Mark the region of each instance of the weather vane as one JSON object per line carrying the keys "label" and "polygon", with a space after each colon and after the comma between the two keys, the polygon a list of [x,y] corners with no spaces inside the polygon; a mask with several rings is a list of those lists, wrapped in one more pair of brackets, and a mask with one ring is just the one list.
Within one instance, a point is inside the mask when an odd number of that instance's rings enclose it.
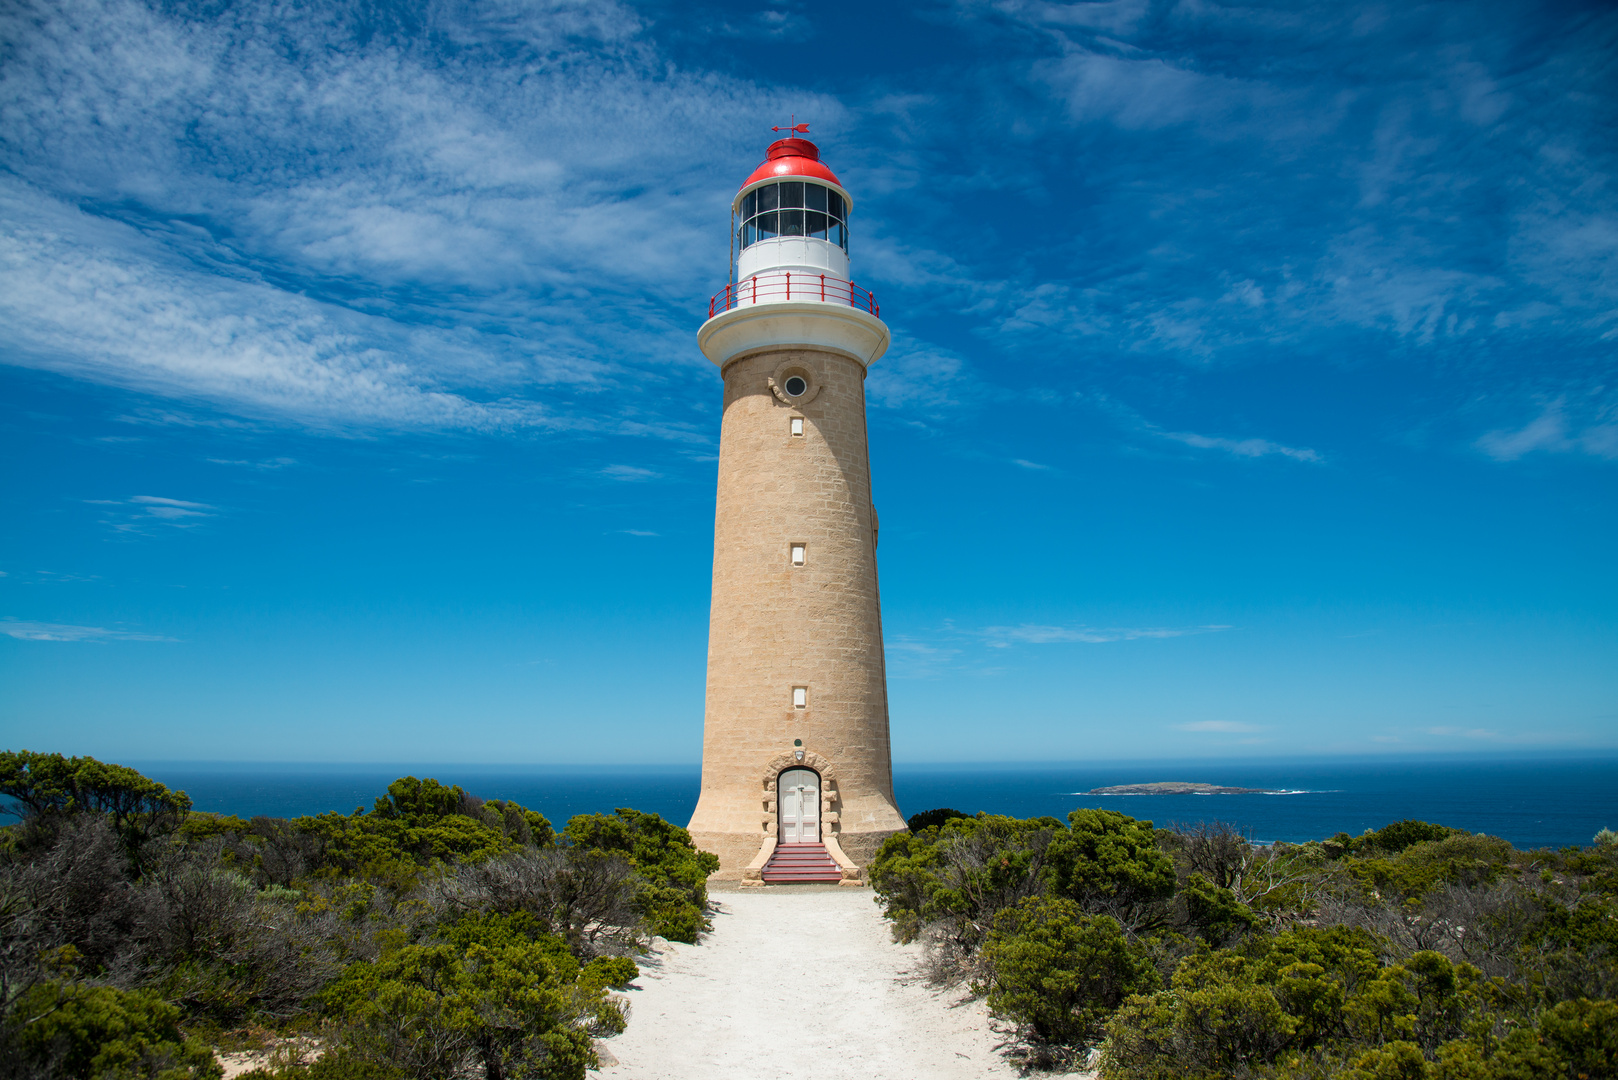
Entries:
{"label": "weather vane", "polygon": [[772,126],[772,132],[778,132],[785,130],[791,133],[807,134],[809,130],[809,123],[797,124],[795,120],[795,114],[791,114],[791,123],[784,128],[780,126]]}

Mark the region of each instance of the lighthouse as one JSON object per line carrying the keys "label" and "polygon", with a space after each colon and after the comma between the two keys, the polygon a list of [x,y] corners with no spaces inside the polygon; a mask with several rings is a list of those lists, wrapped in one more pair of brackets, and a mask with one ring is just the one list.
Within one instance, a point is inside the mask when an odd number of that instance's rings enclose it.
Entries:
{"label": "lighthouse", "polygon": [[732,273],[725,289],[713,297],[697,343],[723,377],[723,413],[718,475],[701,791],[689,828],[696,845],[720,856],[719,878],[754,884],[793,881],[862,882],[862,870],[885,838],[906,828],[894,799],[877,565],[878,521],[872,498],[864,390],[867,369],[885,353],[891,339],[874,297],[850,278],[849,225],[854,199],[820,157],[803,124],[768,147],[766,159],[743,183],[732,201]]}

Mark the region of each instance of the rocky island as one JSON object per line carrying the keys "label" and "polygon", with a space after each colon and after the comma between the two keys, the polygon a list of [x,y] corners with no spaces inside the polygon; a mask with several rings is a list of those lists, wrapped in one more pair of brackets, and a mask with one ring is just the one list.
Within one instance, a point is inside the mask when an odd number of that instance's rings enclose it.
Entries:
{"label": "rocky island", "polygon": [[1217,794],[1278,794],[1283,793],[1275,789],[1232,787],[1190,782],[1154,782],[1150,783],[1122,785],[1101,787],[1087,791],[1087,795],[1169,795],[1192,794],[1204,795]]}

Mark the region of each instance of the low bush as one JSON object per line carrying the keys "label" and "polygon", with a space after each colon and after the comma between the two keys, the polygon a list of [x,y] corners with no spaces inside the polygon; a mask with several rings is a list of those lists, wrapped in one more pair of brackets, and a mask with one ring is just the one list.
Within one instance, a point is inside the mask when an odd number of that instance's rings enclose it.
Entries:
{"label": "low bush", "polygon": [[919,833],[928,828],[935,828],[952,819],[965,818],[971,816],[962,812],[948,808],[940,808],[931,810],[922,811],[910,816],[907,820],[907,828],[913,833]]}
{"label": "low bush", "polygon": [[5,1047],[0,1047],[0,1057],[7,1060],[14,1076],[92,1080],[115,1076],[123,1080],[213,1080],[224,1073],[209,1049],[199,1041],[185,1037],[180,1028],[183,1011],[154,992],[48,981],[39,983],[8,1004]]}
{"label": "low bush", "polygon": [[430,778],[401,777],[367,810],[283,820],[190,813],[188,799],[130,770],[82,758],[24,753],[0,755],[0,788],[21,820],[0,832],[0,1080],[78,1077],[183,1080],[216,1076],[218,1068],[198,1035],[253,1024],[282,1035],[295,1034],[258,1077],[360,1080],[462,1076],[579,1078],[594,1061],[591,1038],[621,1030],[626,1012],[608,993],[637,975],[634,956],[654,933],[689,943],[708,927],[706,881],[718,860],[694,847],[687,832],[654,815],[628,810],[576,817],[559,836],[543,816],[511,802],[481,799]]}
{"label": "low bush", "polygon": [[582,966],[560,939],[539,930],[536,921],[523,915],[473,917],[450,925],[420,943],[403,946],[372,962],[351,965],[321,997],[328,1012],[346,1027],[341,1045],[344,1055],[385,1067],[403,1067],[410,1076],[428,1080],[450,1080],[477,1068],[490,1080],[511,1074],[577,1080],[598,1063],[591,1039],[624,1030],[625,1009],[606,994],[606,987],[633,979],[632,961],[600,958]]}
{"label": "low bush", "polygon": [[1107,1017],[1131,994],[1156,989],[1159,975],[1145,947],[1130,940],[1114,917],[1086,915],[1078,904],[1065,898],[1030,897],[999,913],[983,944],[984,975],[974,991],[986,994],[991,1013],[1016,1023],[1030,1042],[1042,1048],[1083,1046],[1100,1031]]}
{"label": "low bush", "polygon": [[711,928],[706,916],[707,899],[706,879],[720,867],[717,855],[697,849],[686,830],[655,815],[621,807],[611,815],[589,814],[572,817],[564,830],[565,843],[594,857],[623,858],[641,883],[633,901],[652,932],[673,941],[694,943],[701,932]]}
{"label": "low bush", "polygon": [[869,875],[897,939],[926,944],[933,978],[966,984],[1015,1029],[1033,1066],[1078,1061],[1094,1048],[1103,1080],[1414,1078],[1422,1080],[1586,1080],[1618,1074],[1618,844],[1522,853],[1500,839],[1415,820],[1308,844],[1260,845],[1218,823],[1160,829],[1111,811],[1079,810],[1063,826],[1054,819],[949,818],[887,841]]}

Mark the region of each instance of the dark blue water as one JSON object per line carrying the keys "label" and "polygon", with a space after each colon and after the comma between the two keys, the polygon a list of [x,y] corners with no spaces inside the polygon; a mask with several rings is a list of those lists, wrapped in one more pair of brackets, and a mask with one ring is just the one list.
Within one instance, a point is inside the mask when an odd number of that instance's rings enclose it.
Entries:
{"label": "dark blue water", "polygon": [[[896,766],[896,796],[904,814],[946,805],[971,814],[981,810],[1020,817],[1058,816],[1080,806],[1113,809],[1163,825],[1217,820],[1235,824],[1260,841],[1320,839],[1341,831],[1356,834],[1403,818],[1416,818],[1503,837],[1519,847],[1585,845],[1601,827],[1618,827],[1618,756],[1573,760],[1258,761],[1118,763],[990,767]],[[262,814],[283,817],[367,807],[400,775],[432,776],[482,797],[516,800],[559,825],[575,814],[632,806],[684,825],[695,807],[699,784],[697,767],[632,768],[358,765],[312,766],[133,762],[143,772],[190,795],[197,809],[248,816]],[[1292,794],[1195,796],[1086,796],[1095,787],[1172,780],[1287,790]]]}

